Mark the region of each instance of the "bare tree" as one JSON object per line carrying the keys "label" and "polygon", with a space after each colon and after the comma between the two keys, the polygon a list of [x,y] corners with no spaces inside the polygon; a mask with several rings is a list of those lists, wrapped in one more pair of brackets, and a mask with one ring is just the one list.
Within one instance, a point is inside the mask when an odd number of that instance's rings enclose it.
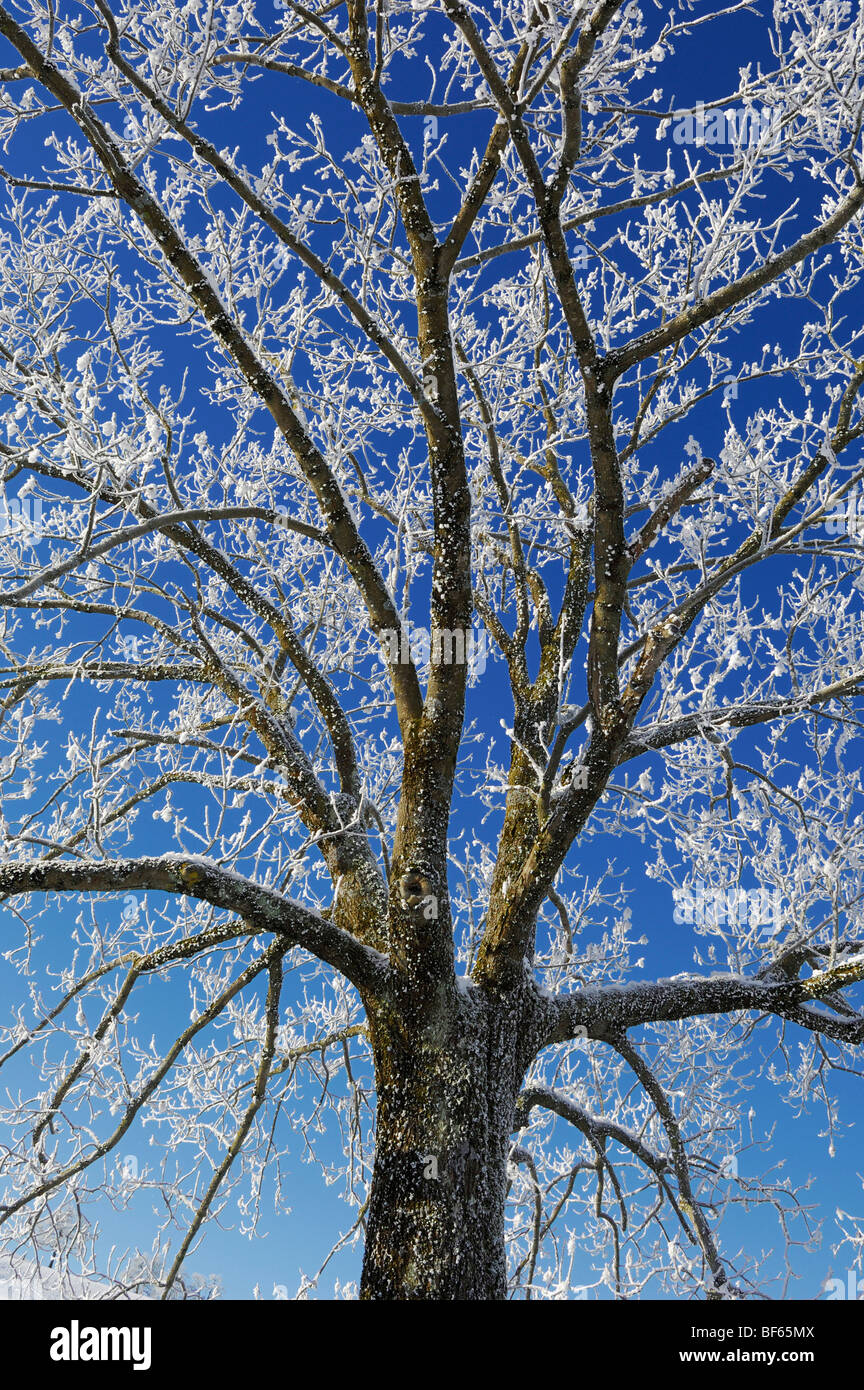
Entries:
{"label": "bare tree", "polygon": [[[0,265],[0,386],[3,396],[2,774],[4,946],[24,989],[6,1034],[0,1218],[11,1252],[55,1247],[95,1269],[102,1255],[83,1213],[91,1199],[158,1190],[166,1213],[151,1255],[111,1265],[117,1288],[177,1289],[189,1252],[232,1193],[248,1228],[281,1183],[294,1135],[354,1205],[352,1223],[333,1248],[365,1239],[361,1298],[575,1297],[585,1251],[613,1295],[745,1296],[760,1285],[759,1258],[723,1239],[727,1214],[767,1203],[793,1245],[816,1231],[796,1189],[756,1163],[767,1139],[747,1109],[755,1065],[794,1101],[822,1095],[833,1128],[832,1068],[855,1069],[864,1027],[854,988],[864,979],[860,702],[864,681],[858,502],[862,465],[862,19],[828,0],[660,10],[627,2],[293,1],[25,1],[0,8],[5,198]],[[609,834],[640,836],[649,874],[676,894],[682,975],[646,981],[638,947],[664,934],[605,855]],[[739,88],[685,107],[676,94],[709,25],[766,44],[739,72]],[[860,1255],[859,1222],[841,1230]]]}

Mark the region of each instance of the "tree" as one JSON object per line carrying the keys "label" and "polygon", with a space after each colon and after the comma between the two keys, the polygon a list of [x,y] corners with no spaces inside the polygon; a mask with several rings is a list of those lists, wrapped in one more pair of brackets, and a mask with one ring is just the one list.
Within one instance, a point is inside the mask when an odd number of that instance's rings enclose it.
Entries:
{"label": "tree", "polygon": [[[699,15],[620,3],[461,3],[451,0],[259,4],[23,0],[1,8],[4,172],[0,370],[4,405],[3,700],[4,934],[26,992],[7,1035],[4,1066],[36,1062],[39,1091],[9,1089],[0,1172],[8,1245],[38,1244],[47,1216],[151,1186],[168,1212],[149,1264],[139,1252],[114,1277],[176,1291],[187,1254],[232,1191],[252,1227],[294,1127],[355,1207],[354,1223],[336,1245],[364,1237],[361,1298],[455,1299],[574,1296],[579,1241],[614,1295],[747,1296],[761,1278],[755,1254],[723,1247],[726,1212],[766,1204],[812,1233],[812,1217],[790,1184],[732,1170],[745,1144],[760,1152],[745,1068],[766,1047],[777,1086],[793,1100],[824,1092],[864,1042],[860,697],[864,688],[858,494],[862,477],[862,20],[831,2],[792,0],[748,28],[749,5]],[[637,869],[599,868],[610,835],[639,837],[650,876],[677,893],[679,974],[646,980],[636,949],[665,935],[627,904]],[[708,23],[754,44],[732,95],[686,94]],[[157,1135],[162,1167],[124,1158],[133,1133]],[[193,1007],[181,1028],[180,976]]]}

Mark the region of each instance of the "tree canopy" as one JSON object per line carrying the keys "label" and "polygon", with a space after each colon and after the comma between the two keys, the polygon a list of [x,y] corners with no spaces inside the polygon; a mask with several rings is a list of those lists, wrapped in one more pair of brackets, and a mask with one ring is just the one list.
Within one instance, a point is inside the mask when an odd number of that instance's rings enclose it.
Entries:
{"label": "tree canopy", "polygon": [[[864,835],[861,777],[862,611],[863,18],[835,0],[730,5],[399,0],[283,1],[23,0],[1,7],[0,429],[0,772],[5,1013],[0,1018],[0,1244],[126,1291],[195,1292],[185,1267],[210,1219],[231,1219],[245,1232],[291,1201],[291,1164],[313,1158],[352,1210],[300,1290],[308,1295],[335,1253],[366,1238],[363,1297],[784,1296],[819,1215],[772,1165],[769,1128],[750,1112],[755,1072],[794,1108],[817,1099],[835,1133],[839,1076],[861,1077]],[[160,1197],[152,1250],[120,1251],[123,1215],[143,1192]],[[775,1209],[785,1256],[742,1246],[739,1213]],[[841,1213],[832,1239],[860,1260],[864,1226]],[[676,972],[656,979],[645,965],[660,954]],[[705,68],[715,42],[736,61]]]}

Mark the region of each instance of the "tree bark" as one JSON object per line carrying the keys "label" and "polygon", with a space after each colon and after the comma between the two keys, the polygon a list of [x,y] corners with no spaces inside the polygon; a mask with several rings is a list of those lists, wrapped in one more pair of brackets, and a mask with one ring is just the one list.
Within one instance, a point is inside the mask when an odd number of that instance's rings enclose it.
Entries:
{"label": "tree bark", "polygon": [[506,1298],[504,1227],[508,1152],[517,1095],[526,1065],[518,1041],[523,1034],[518,1003],[512,998],[493,997],[472,988],[459,994],[455,1020],[443,1038],[416,1037],[404,1021],[374,1017],[371,1030],[377,1077],[376,1159],[370,1199],[360,1298],[406,1301],[501,1300]]}

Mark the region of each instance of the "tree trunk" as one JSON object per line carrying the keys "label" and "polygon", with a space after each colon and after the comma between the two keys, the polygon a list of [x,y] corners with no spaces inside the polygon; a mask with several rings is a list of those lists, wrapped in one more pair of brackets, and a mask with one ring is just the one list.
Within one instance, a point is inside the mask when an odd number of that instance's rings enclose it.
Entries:
{"label": "tree trunk", "polygon": [[420,1038],[402,1023],[376,1018],[370,1021],[377,1076],[376,1160],[370,1197],[361,1298],[407,1301],[501,1300],[506,1297],[504,1226],[508,1152],[516,1097],[523,1069],[518,1056],[519,1028],[511,1002],[486,998],[475,990],[459,995],[457,1017],[443,1041]]}

